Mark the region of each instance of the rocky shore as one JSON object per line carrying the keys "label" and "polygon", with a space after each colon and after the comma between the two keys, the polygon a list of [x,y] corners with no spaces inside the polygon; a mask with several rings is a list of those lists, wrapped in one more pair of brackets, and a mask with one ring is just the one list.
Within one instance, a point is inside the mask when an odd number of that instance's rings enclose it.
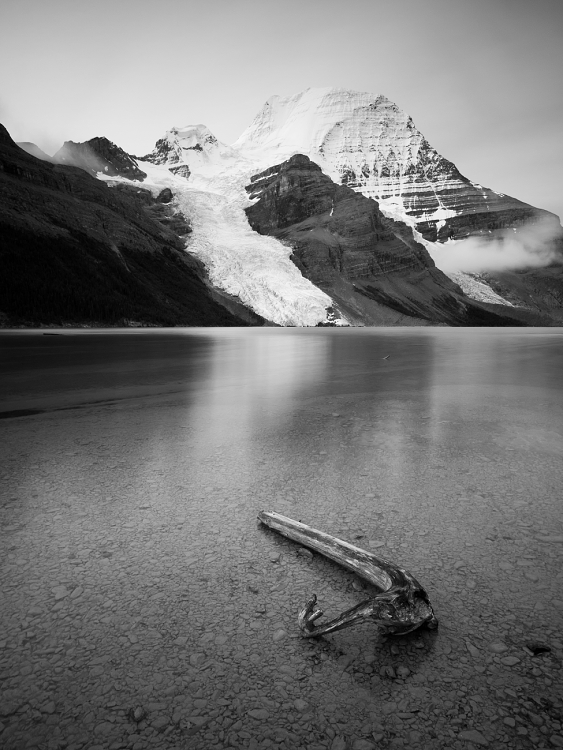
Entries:
{"label": "rocky shore", "polygon": [[[537,430],[478,443],[467,426],[463,446],[442,442],[431,460],[424,460],[425,421],[409,446],[412,465],[398,480],[392,464],[397,449],[382,409],[377,434],[361,396],[306,400],[284,444],[280,435],[264,428],[251,434],[222,406],[220,431],[206,430],[214,413],[202,390],[199,404],[173,392],[3,420],[4,444],[0,468],[0,676],[0,744],[4,750],[241,750],[375,750],[393,748],[447,750],[563,748],[562,538],[554,499],[561,484],[560,444],[555,437],[542,450]],[[256,523],[260,508],[278,510],[408,567],[426,588],[441,624],[437,632],[420,630],[402,638],[383,638],[367,624],[311,641],[300,636],[296,613],[313,592],[329,618],[370,596],[370,589],[361,579]]]}

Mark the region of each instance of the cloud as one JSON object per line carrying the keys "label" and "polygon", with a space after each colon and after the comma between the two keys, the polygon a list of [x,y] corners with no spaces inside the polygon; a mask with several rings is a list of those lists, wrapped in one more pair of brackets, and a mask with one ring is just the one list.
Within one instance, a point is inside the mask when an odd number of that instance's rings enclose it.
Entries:
{"label": "cloud", "polygon": [[446,273],[458,271],[473,273],[492,271],[517,270],[535,267],[543,267],[557,259],[562,259],[561,253],[557,248],[557,240],[563,239],[563,231],[555,217],[551,218],[546,217],[534,222],[530,222],[515,230],[511,228],[496,233],[491,239],[481,236],[440,244],[436,243],[428,247],[429,252],[438,268]]}

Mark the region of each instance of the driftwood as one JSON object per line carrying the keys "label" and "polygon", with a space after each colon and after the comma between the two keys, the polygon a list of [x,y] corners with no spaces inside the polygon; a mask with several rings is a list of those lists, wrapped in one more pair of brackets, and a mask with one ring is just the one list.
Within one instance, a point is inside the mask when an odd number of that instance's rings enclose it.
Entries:
{"label": "driftwood", "polygon": [[436,628],[438,623],[425,590],[407,570],[351,544],[299,522],[274,512],[261,511],[257,516],[263,524],[285,536],[331,559],[380,589],[381,593],[344,612],[331,621],[316,626],[315,623],[324,613],[317,605],[317,598],[315,594],[298,614],[298,623],[305,637],[313,637],[336,631],[365,621],[375,623],[383,633],[396,635],[410,632],[425,624],[430,628]]}

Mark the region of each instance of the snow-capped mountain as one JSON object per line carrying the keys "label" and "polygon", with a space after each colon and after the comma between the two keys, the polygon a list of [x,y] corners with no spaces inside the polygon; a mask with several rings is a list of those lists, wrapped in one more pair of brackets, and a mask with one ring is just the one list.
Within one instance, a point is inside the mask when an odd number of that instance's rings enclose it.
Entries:
{"label": "snow-capped mountain", "polygon": [[[208,127],[202,124],[198,124],[179,128],[174,127],[157,141],[153,151],[140,159],[159,165],[165,164],[174,173],[188,178],[191,172],[211,174],[223,171],[238,158],[237,152],[227,145],[220,142],[211,132]],[[184,165],[189,169],[181,170]]]}
{"label": "snow-capped mountain", "polygon": [[[310,89],[291,97],[271,96],[242,135],[230,146],[219,141],[204,124],[170,128],[145,157],[130,157],[104,138],[73,145],[66,162],[95,173],[98,179],[140,195],[139,179],[156,200],[164,190],[173,197],[169,210],[188,221],[192,231],[184,237],[186,253],[206,267],[206,281],[235,306],[240,304],[268,321],[281,325],[351,324],[358,325],[418,324],[495,325],[563,320],[563,289],[559,272],[513,276],[469,276],[448,271],[447,279],[432,260],[454,251],[459,256],[465,237],[479,236],[479,253],[486,253],[492,237],[511,242],[532,225],[541,225],[542,236],[555,239],[556,252],[544,257],[560,257],[563,233],[556,216],[474,183],[432,147],[407,114],[385,96],[339,89]],[[89,155],[92,149],[106,160],[99,172]],[[550,319],[537,318],[548,306]],[[532,245],[539,233],[531,231]]]}
{"label": "snow-capped mountain", "polygon": [[[383,212],[412,224],[430,241],[456,239],[498,227],[522,223],[534,215],[535,209],[515,199],[487,188],[464,177],[454,164],[439,154],[416,127],[411,117],[383,95],[332,88],[314,88],[290,97],[272,96],[232,147],[261,163],[278,163],[297,153],[306,154],[337,183],[346,185],[378,201]],[[480,214],[487,214],[487,229],[475,217]]]}

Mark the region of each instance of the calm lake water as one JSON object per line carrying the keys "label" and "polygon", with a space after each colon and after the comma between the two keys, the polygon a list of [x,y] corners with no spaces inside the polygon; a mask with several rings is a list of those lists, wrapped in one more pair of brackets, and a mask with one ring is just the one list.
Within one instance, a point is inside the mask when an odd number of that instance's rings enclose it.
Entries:
{"label": "calm lake water", "polygon": [[[63,637],[97,644],[114,666],[112,678],[137,706],[139,685],[158,692],[152,676],[163,668],[148,636],[157,631],[171,649],[187,648],[173,659],[214,659],[201,688],[206,699],[233,684],[262,684],[266,695],[275,671],[287,663],[308,670],[307,641],[293,639],[296,611],[315,590],[329,617],[365,598],[361,584],[331,563],[297,557],[293,544],[256,526],[257,510],[275,510],[356,543],[409,568],[426,587],[441,623],[439,632],[414,650],[407,644],[389,653],[366,626],[329,636],[336,649],[325,653],[326,687],[340,685],[338,694],[306,694],[307,701],[344,705],[352,736],[360,737],[365,716],[359,687],[371,684],[379,700],[395,705],[408,683],[379,683],[379,668],[400,657],[423,687],[463,683],[490,705],[499,687],[557,695],[555,665],[526,662],[525,639],[547,640],[560,659],[563,604],[563,329],[282,329],[266,328],[113,331],[9,332],[0,333],[0,427],[3,437],[0,470],[2,499],[0,573],[7,591],[4,630],[17,643],[18,622],[45,633],[54,649]],[[502,639],[517,659],[515,668],[504,667],[487,645]],[[493,742],[500,725],[485,711],[478,725]],[[60,701],[73,705],[75,673],[60,685]],[[95,680],[86,674],[80,689],[95,696]],[[193,748],[209,748],[210,738],[195,738]],[[18,675],[16,646],[7,670]],[[26,615],[32,601],[43,615]],[[285,632],[272,648],[271,632]],[[185,669],[195,671],[201,662],[191,660]],[[21,690],[31,689],[25,670]],[[346,683],[350,663],[355,682]]]}
{"label": "calm lake water", "polygon": [[[102,432],[117,427],[130,437],[130,451],[138,440],[149,443],[161,454],[180,460],[188,445],[191,461],[205,461],[219,450],[222,462],[235,461],[238,472],[223,479],[234,490],[249,489],[262,479],[261,461],[273,451],[281,455],[274,474],[279,487],[290,484],[305,504],[321,491],[305,479],[316,471],[322,481],[349,486],[365,471],[372,475],[381,498],[414,492],[447,496],[472,482],[477,490],[483,481],[483,466],[487,466],[505,490],[516,491],[523,501],[534,504],[540,495],[547,500],[552,492],[551,467],[558,469],[563,453],[563,332],[559,329],[414,329],[301,330],[297,329],[185,329],[174,331],[66,331],[56,336],[35,332],[1,334],[0,411],[4,417],[35,411],[62,419],[69,430],[78,417],[92,416]],[[36,445],[29,453],[29,461],[52,460],[56,444]],[[39,416],[20,417],[20,429],[33,433]],[[217,468],[209,472],[209,481],[216,480]]]}

